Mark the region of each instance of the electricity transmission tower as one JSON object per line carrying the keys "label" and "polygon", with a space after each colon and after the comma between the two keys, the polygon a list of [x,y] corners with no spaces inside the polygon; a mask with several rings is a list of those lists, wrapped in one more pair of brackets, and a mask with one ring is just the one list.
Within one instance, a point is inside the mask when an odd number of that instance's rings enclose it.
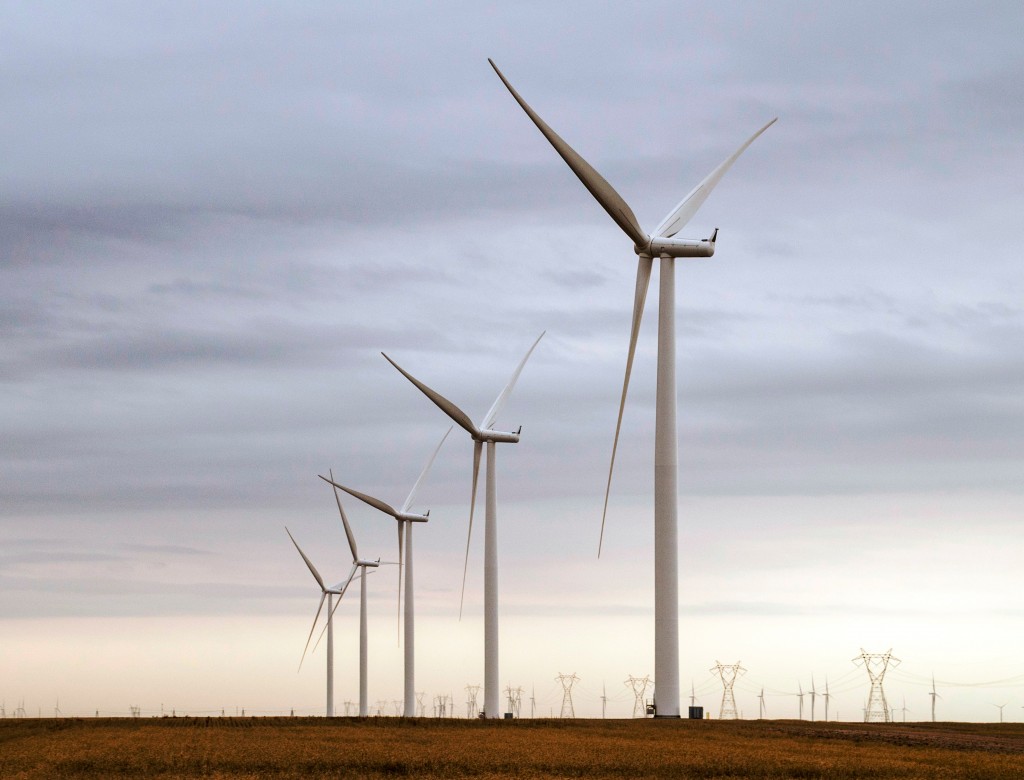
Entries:
{"label": "electricity transmission tower", "polygon": [[[343,704],[345,711],[345,716],[349,718],[353,702],[350,700],[346,700]],[[294,710],[292,712],[294,715]]]}
{"label": "electricity transmission tower", "polygon": [[520,717],[522,696],[523,691],[522,687],[512,688],[510,684],[505,689],[507,700],[507,708],[506,712],[511,713],[513,717],[517,719]]}
{"label": "electricity transmission tower", "polygon": [[651,682],[649,675],[641,678],[630,675],[624,683],[626,686],[631,688],[634,694],[635,698],[633,713],[633,718],[641,718],[646,716],[645,698],[645,693]]}
{"label": "electricity transmission tower", "polygon": [[901,661],[892,655],[891,648],[885,653],[867,653],[862,647],[860,656],[853,658],[852,662],[856,665],[864,667],[869,677],[871,687],[865,713],[865,722],[881,722],[890,723],[892,719],[883,688],[884,676],[890,665],[897,666]]}
{"label": "electricity transmission tower", "polygon": [[478,694],[481,687],[480,685],[467,685],[465,689],[467,693],[467,699],[466,703],[467,707],[467,718],[475,718],[479,716],[478,702]]}
{"label": "electricity transmission tower", "polygon": [[560,682],[563,688],[563,698],[560,716],[562,718],[575,718],[571,692],[573,685],[581,679],[574,673],[570,675],[559,673],[555,679]]}
{"label": "electricity transmission tower", "polygon": [[719,719],[738,719],[738,715],[733,690],[734,683],[737,677],[747,672],[739,662],[731,665],[724,665],[716,660],[716,666],[708,670],[718,674],[723,684],[723,693]]}

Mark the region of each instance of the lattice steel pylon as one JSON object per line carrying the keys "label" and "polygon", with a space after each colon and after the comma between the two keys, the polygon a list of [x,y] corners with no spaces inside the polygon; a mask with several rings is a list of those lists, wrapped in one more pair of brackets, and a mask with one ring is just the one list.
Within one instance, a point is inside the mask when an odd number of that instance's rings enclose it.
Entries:
{"label": "lattice steel pylon", "polygon": [[571,692],[573,685],[581,679],[574,673],[570,675],[559,673],[555,679],[560,682],[563,688],[563,698],[560,716],[562,718],[575,718]]}
{"label": "lattice steel pylon", "polygon": [[478,695],[481,685],[467,685],[465,689],[467,693],[467,718],[477,718],[479,715],[478,702]]}
{"label": "lattice steel pylon", "polygon": [[633,718],[642,718],[646,716],[646,708],[644,699],[646,690],[652,682],[649,676],[645,676],[641,678],[630,675],[624,683],[626,686],[631,688],[634,694],[635,698],[633,713]]}
{"label": "lattice steel pylon", "polygon": [[723,684],[723,695],[720,710],[719,719],[739,719],[734,696],[733,689],[736,678],[746,672],[739,662],[729,665],[722,664],[716,660],[716,666],[711,668],[710,671],[719,674]]}
{"label": "lattice steel pylon", "polygon": [[506,712],[510,713],[516,719],[520,718],[522,695],[523,691],[523,687],[512,688],[510,684],[505,689],[507,700],[507,708]]}
{"label": "lattice steel pylon", "polygon": [[892,719],[885,696],[883,686],[884,676],[890,665],[895,666],[900,663],[900,659],[893,657],[891,648],[885,653],[868,653],[861,647],[861,654],[851,661],[856,665],[863,665],[869,677],[871,687],[864,713],[864,722],[881,722],[890,723]]}

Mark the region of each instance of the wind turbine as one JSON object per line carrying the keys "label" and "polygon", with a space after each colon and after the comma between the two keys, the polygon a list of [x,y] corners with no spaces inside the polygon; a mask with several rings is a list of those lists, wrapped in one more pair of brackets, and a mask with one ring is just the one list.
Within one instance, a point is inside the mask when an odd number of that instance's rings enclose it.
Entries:
{"label": "wind turbine", "polygon": [[825,684],[825,690],[823,694],[821,694],[824,700],[825,706],[825,721],[827,722],[829,718],[829,703],[831,696],[829,692],[828,679],[826,675]]}
{"label": "wind turbine", "polygon": [[1003,717],[1004,708],[1008,705],[1004,703],[1005,704],[992,704],[996,707],[999,709],[1000,716],[999,714],[1000,719],[999,722],[1002,723],[1004,722]]}
{"label": "wind turbine", "polygon": [[518,443],[521,430],[509,433],[492,429],[498,415],[506,402],[526,362],[543,336],[543,331],[520,362],[506,385],[478,425],[466,413],[452,402],[412,376],[384,353],[385,358],[414,385],[457,424],[469,433],[474,443],[474,454],[470,511],[463,579],[463,599],[464,593],[479,469],[483,446],[487,443],[487,459],[485,489],[485,512],[484,611],[485,633],[484,718],[496,718],[501,717],[499,699],[500,689],[498,666],[498,595],[497,518],[495,443]]}
{"label": "wind turbine", "polygon": [[798,695],[799,703],[799,719],[803,720],[804,700],[803,701],[804,693],[802,689],[802,685],[798,680],[798,685],[799,691]]}
{"label": "wind turbine", "polygon": [[299,666],[300,670],[325,600],[328,602],[327,621],[327,631],[326,712],[326,717],[334,717],[333,664],[334,657],[333,648],[333,614],[334,610],[333,601],[335,595],[341,598],[355,573],[356,568],[354,565],[346,581],[328,588],[316,568],[286,527],[286,532],[321,589],[322,594]]}
{"label": "wind turbine", "polygon": [[332,475],[328,477],[318,475],[321,479],[359,499],[365,503],[394,518],[397,522],[399,565],[399,612],[401,611],[403,554],[404,549],[405,588],[404,639],[404,704],[403,713],[405,717],[415,717],[415,638],[413,585],[413,523],[428,522],[429,511],[423,515],[408,512],[419,487],[429,471],[437,454],[451,430],[449,427],[431,455],[401,508],[397,510],[386,502],[335,482]]}
{"label": "wind turbine", "polygon": [[[359,645],[359,717],[368,717],[368,642],[367,619],[367,590],[366,586],[367,568],[376,568],[380,566],[380,560],[374,561],[364,560],[359,557],[355,538],[344,511],[337,486],[332,487],[352,556],[352,565],[360,571],[360,622]],[[333,471],[328,473],[333,482]]]}
{"label": "wind turbine", "polygon": [[815,689],[815,685],[813,675],[812,676],[812,684],[811,688],[809,692],[811,704],[811,722],[815,722],[815,705],[817,693]]}
{"label": "wind turbine", "polygon": [[655,256],[660,262],[655,458],[655,676],[659,683],[656,698],[656,717],[680,717],[678,605],[677,455],[675,340],[675,258],[713,256],[718,229],[706,240],[678,239],[674,237],[687,224],[734,162],[776,119],[769,121],[695,187],[659,224],[651,235],[645,232],[623,197],[528,105],[489,58],[489,63],[517,102],[565,162],[633,244],[638,263],[630,340],[609,471],[598,550],[600,554],[615,456],[641,319]]}
{"label": "wind turbine", "polygon": [[932,678],[932,690],[929,694],[931,701],[931,716],[932,722],[936,721],[936,698],[943,698],[937,692],[935,686],[935,679],[933,673]]}
{"label": "wind turbine", "polygon": [[759,699],[759,719],[764,719],[766,712],[766,708],[764,700],[764,688],[762,687],[761,691],[757,698]]}

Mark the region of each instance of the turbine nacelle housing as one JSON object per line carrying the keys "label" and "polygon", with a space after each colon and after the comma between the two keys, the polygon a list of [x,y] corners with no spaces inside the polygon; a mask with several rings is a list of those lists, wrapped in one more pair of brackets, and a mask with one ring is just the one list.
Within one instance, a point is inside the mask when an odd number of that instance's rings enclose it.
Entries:
{"label": "turbine nacelle housing", "polygon": [[473,435],[473,439],[480,442],[511,443],[518,443],[520,439],[520,431],[514,432],[505,432],[486,429],[476,431]]}
{"label": "turbine nacelle housing", "polygon": [[634,251],[639,255],[647,255],[653,257],[710,257],[714,255],[717,232],[717,228],[710,238],[701,240],[652,237],[646,247],[634,246]]}

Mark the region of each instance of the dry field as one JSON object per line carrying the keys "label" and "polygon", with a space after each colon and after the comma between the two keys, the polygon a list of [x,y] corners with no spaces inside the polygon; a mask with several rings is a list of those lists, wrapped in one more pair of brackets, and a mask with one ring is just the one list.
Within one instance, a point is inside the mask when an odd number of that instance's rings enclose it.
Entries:
{"label": "dry field", "polygon": [[128,719],[0,720],[0,778],[377,778],[399,776],[423,778],[733,778],[972,778],[991,780],[1024,778],[1024,724],[930,724],[878,725],[766,721],[547,720],[504,722],[382,718],[369,720],[306,718],[162,718]]}

